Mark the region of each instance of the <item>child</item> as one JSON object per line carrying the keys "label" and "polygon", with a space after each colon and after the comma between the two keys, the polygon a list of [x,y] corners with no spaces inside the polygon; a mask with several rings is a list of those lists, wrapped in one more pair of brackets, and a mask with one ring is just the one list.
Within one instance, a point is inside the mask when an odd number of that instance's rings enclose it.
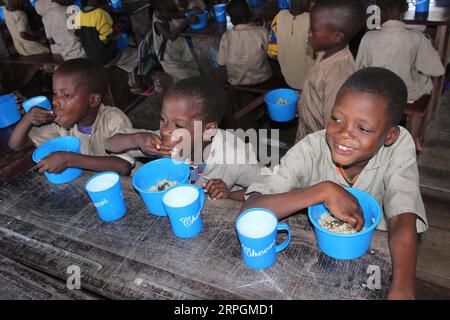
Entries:
{"label": "child", "polygon": [[305,84],[304,90],[298,104],[299,124],[296,140],[300,140],[308,134],[324,129],[330,116],[337,92],[344,82],[356,69],[354,59],[348,47],[348,42],[364,25],[365,12],[361,2],[353,0],[318,0],[311,10],[310,32],[309,39],[311,47],[316,51],[322,51],[318,56],[316,62],[309,72]]}
{"label": "child", "polygon": [[308,36],[310,21],[309,9],[311,2],[310,0],[292,0],[290,10],[281,10],[277,16],[273,19],[270,35],[270,39],[268,47],[268,53],[272,58],[276,58],[280,65],[282,73],[287,84],[292,88],[299,90],[304,90],[304,83],[308,72],[314,63],[314,51],[308,44]]}
{"label": "child", "polygon": [[[172,0],[157,0],[152,3],[155,9],[152,22],[154,45],[158,59],[165,72],[172,76],[175,81],[195,76],[199,76],[200,74],[196,61],[184,37],[180,37],[180,33],[186,29],[189,23],[197,23],[198,17],[193,14],[185,19],[175,19],[179,14],[179,6]],[[159,57],[161,52],[162,59]]]}
{"label": "child", "polygon": [[67,60],[86,57],[85,53],[80,41],[75,35],[73,31],[68,29],[67,24],[67,9],[68,7],[63,4],[65,0],[36,0],[34,7],[37,13],[42,16],[42,21],[44,25],[47,36],[51,45],[51,50],[53,54],[60,54],[64,60]]}
{"label": "child", "polygon": [[255,85],[266,81],[271,78],[273,73],[266,53],[268,45],[268,31],[263,27],[257,25],[250,21],[251,17],[251,12],[248,4],[246,0],[231,0],[227,6],[227,12],[234,27],[223,34],[221,39],[217,56],[217,64],[227,67],[228,82],[234,85]]}
{"label": "child", "polygon": [[404,14],[408,9],[408,0],[378,0],[376,4],[380,7],[381,13],[381,20],[382,24],[381,29],[367,32],[361,41],[356,61],[358,68],[370,67],[370,66],[387,68],[400,76],[405,83],[408,89],[408,102],[411,103],[421,98],[423,95],[430,94],[433,88],[433,82],[431,77],[437,77],[443,75],[445,71],[440,59],[438,52],[434,49],[429,38],[421,32],[407,29],[405,23],[401,21]]}
{"label": "child", "polygon": [[[187,144],[187,150],[194,150],[182,155],[189,160],[194,155],[193,165],[191,169],[191,181],[204,186],[210,197],[214,199],[227,198],[243,201],[244,190],[258,175],[269,172],[267,168],[259,164],[250,144],[246,144],[234,135],[222,130],[218,130],[218,126],[224,114],[226,102],[225,94],[219,85],[202,77],[193,77],[179,81],[171,87],[163,99],[159,132],[136,129],[128,129],[110,139],[107,144],[107,150],[114,152],[121,152],[128,151],[130,155],[137,157],[147,156],[168,157],[182,150],[175,151],[174,144],[178,140],[179,132],[184,130],[183,145]],[[196,157],[196,152],[203,156],[200,162]],[[202,125],[193,129],[198,124]],[[199,144],[199,148],[195,148]]]}
{"label": "child", "polygon": [[366,68],[355,73],[345,82],[339,92],[326,129],[309,135],[299,142],[283,157],[278,171],[275,175],[262,178],[249,187],[245,196],[249,197],[242,210],[254,207],[268,208],[276,213],[280,220],[293,213],[322,201],[334,216],[351,224],[360,231],[364,223],[358,203],[344,188],[349,187],[357,188],[369,193],[382,205],[384,213],[378,229],[389,230],[389,244],[392,260],[393,277],[388,298],[392,299],[396,298],[403,299],[414,298],[414,281],[416,265],[416,233],[425,231],[428,225],[419,187],[419,179],[414,142],[407,130],[398,126],[406,104],[407,90],[402,80],[392,72],[382,68]]}
{"label": "child", "polygon": [[50,52],[47,46],[40,43],[38,38],[32,33],[27,16],[24,10],[25,8],[25,0],[9,0],[7,5],[3,11],[5,22],[13,40],[14,46],[18,54],[25,56],[48,53]]}
{"label": "child", "polygon": [[68,167],[75,167],[95,171],[114,171],[122,175],[129,175],[131,169],[134,164],[134,159],[125,154],[111,156],[106,153],[104,144],[106,139],[123,129],[131,127],[131,122],[119,109],[103,105],[102,100],[106,90],[106,76],[104,70],[88,59],[74,59],[63,62],[53,75],[53,90],[54,94],[52,103],[53,111],[35,107],[28,111],[15,128],[10,138],[9,143],[10,148],[14,150],[21,150],[32,143],[38,146],[50,139],[62,136],[75,136],[81,140],[81,154],[66,152],[55,152],[38,162],[39,172],[59,173]]}

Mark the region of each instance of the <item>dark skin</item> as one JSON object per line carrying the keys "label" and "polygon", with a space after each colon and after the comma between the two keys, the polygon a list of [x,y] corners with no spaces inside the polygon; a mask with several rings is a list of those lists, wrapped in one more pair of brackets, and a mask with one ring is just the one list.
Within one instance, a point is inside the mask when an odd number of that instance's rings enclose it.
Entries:
{"label": "dark skin", "polygon": [[348,38],[343,31],[340,31],[336,24],[331,21],[329,9],[316,5],[311,9],[310,16],[310,28],[309,32],[308,43],[316,52],[323,51],[325,52],[324,59],[329,57],[345,48],[348,43]]}
{"label": "dark skin", "polygon": [[[9,143],[10,148],[16,150],[20,150],[32,143],[27,135],[34,125],[40,126],[54,122],[65,128],[71,128],[78,123],[84,126],[90,126],[94,123],[97,116],[102,96],[98,93],[93,93],[86,87],[82,74],[57,70],[53,76],[53,87],[54,95],[52,103],[54,109],[50,111],[40,108],[33,108],[23,117],[14,130],[11,136]],[[95,171],[114,171],[122,175],[129,175],[131,171],[131,167],[130,163],[118,157],[112,156],[92,156],[69,152],[54,152],[38,162],[37,167],[41,173],[45,171],[52,173],[59,173],[69,167],[75,167]]]}
{"label": "dark skin", "polygon": [[[177,144],[183,141],[183,137],[177,137],[175,131],[181,129],[188,134],[187,139],[190,139],[191,156],[194,156],[194,148],[196,139],[201,139],[202,143],[202,153],[211,142],[203,138],[211,135],[218,129],[218,122],[208,122],[202,121],[202,114],[201,110],[195,107],[197,101],[175,94],[169,94],[164,97],[162,106],[160,124],[160,136],[150,133],[118,134],[109,139],[107,143],[107,150],[115,153],[119,153],[134,149],[139,149],[149,155],[161,157],[176,157],[178,152],[175,148]],[[219,179],[210,179],[203,186],[209,197],[213,199],[228,198],[236,200],[243,201],[245,190],[231,192],[223,181]],[[201,131],[202,137],[197,137],[197,133],[194,129],[194,121],[201,121],[202,123]]]}
{"label": "dark skin", "polygon": [[[397,140],[399,133],[398,127],[391,124],[386,109],[386,101],[382,98],[368,93],[352,91],[347,91],[337,98],[327,129],[327,142],[334,162],[344,167],[347,173],[353,176],[360,174],[369,161],[378,151],[381,146],[390,146]],[[298,211],[320,202],[324,203],[327,207],[337,218],[350,223],[360,230],[363,225],[363,219],[356,199],[351,196],[341,187],[329,180],[315,185],[282,194],[264,195],[257,193],[253,194],[244,204],[241,211],[257,207],[266,208],[275,212],[280,220]],[[416,266],[416,248],[417,244],[416,225],[416,214],[408,212],[389,218],[388,222],[389,236],[389,246],[392,258],[393,278],[387,299],[414,299],[414,282]],[[354,224],[354,219],[358,220]]]}
{"label": "dark skin", "polygon": [[408,9],[408,5],[406,1],[404,1],[403,5],[400,5],[396,7],[386,8],[380,7],[381,11],[381,23],[383,23],[389,20],[401,20],[405,13]]}
{"label": "dark skin", "polygon": [[291,1],[291,8],[289,9],[290,13],[294,16],[297,16],[305,12],[308,12],[311,5],[311,1],[309,0],[295,0]]}

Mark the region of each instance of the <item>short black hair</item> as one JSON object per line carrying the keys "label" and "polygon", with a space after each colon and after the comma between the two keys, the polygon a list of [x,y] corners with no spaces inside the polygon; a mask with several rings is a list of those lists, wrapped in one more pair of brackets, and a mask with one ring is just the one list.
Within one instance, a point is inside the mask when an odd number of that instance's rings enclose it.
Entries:
{"label": "short black hair", "polygon": [[102,98],[106,95],[108,84],[105,68],[91,60],[86,58],[78,58],[64,61],[58,68],[56,72],[79,74],[83,82],[88,89],[90,93],[97,93],[101,94]]}
{"label": "short black hair", "polygon": [[227,12],[230,17],[231,21],[235,24],[243,23],[247,23],[251,18],[251,11],[248,2],[245,0],[231,0],[227,5],[227,9],[226,7]]}
{"label": "short black hair", "polygon": [[197,110],[200,115],[200,120],[208,122],[217,122],[219,125],[224,116],[226,105],[226,95],[222,87],[213,80],[199,76],[184,79],[177,82],[167,91],[166,96],[171,95],[179,95],[188,98],[193,99],[193,105]]}
{"label": "short black hair", "polygon": [[377,6],[379,6],[382,11],[388,11],[397,10],[400,12],[407,12],[409,7],[408,0],[377,0],[376,2]]}
{"label": "short black hair", "polygon": [[347,41],[354,37],[363,27],[365,24],[366,13],[365,12],[365,6],[361,0],[317,0],[314,6],[326,8],[328,11],[328,17],[329,22],[336,30],[344,33]]}
{"label": "short black hair", "polygon": [[393,72],[384,68],[376,67],[367,67],[359,70],[348,78],[340,89],[337,95],[337,100],[346,92],[351,91],[364,92],[372,94],[387,100],[387,105],[386,109],[392,126],[397,126],[401,119],[407,104],[407,88],[403,80]]}

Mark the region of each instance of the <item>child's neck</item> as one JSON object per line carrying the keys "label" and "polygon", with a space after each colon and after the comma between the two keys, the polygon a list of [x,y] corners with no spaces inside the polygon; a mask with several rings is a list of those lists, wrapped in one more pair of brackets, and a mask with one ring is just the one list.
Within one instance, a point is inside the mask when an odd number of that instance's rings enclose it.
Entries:
{"label": "child's neck", "polygon": [[84,127],[91,127],[94,123],[97,117],[100,106],[97,107],[89,109],[91,110],[87,116],[81,120],[76,123]]}
{"label": "child's neck", "polygon": [[325,56],[324,54],[323,59],[325,59],[339,52],[347,47],[347,42],[344,42],[337,45],[337,46],[325,51]]}

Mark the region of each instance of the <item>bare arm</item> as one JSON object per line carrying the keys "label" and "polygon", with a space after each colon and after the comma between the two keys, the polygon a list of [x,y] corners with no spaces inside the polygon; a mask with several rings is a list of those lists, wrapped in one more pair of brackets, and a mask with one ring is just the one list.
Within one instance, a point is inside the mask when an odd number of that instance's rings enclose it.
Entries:
{"label": "bare arm", "polygon": [[414,285],[417,257],[417,244],[416,215],[412,213],[405,213],[393,217],[389,219],[389,247],[391,255],[393,272],[393,277],[390,290],[388,295],[388,299],[415,299],[414,289]]}
{"label": "bare arm", "polygon": [[196,16],[191,16],[186,19],[183,19],[178,27],[172,30],[167,26],[159,22],[155,22],[155,27],[156,31],[160,34],[166,39],[168,39],[172,41],[176,40],[182,31],[184,31],[190,22],[195,22]]}
{"label": "bare arm", "polygon": [[233,191],[229,193],[229,199],[230,199],[243,202],[244,200],[245,202],[245,198],[244,196],[247,189],[245,188],[246,189],[236,190],[238,191]]}
{"label": "bare arm", "polygon": [[129,150],[138,149],[142,144],[141,140],[142,140],[143,133],[135,133],[131,134],[117,134],[107,140],[105,144],[105,149],[113,153],[121,153],[125,152]]}

